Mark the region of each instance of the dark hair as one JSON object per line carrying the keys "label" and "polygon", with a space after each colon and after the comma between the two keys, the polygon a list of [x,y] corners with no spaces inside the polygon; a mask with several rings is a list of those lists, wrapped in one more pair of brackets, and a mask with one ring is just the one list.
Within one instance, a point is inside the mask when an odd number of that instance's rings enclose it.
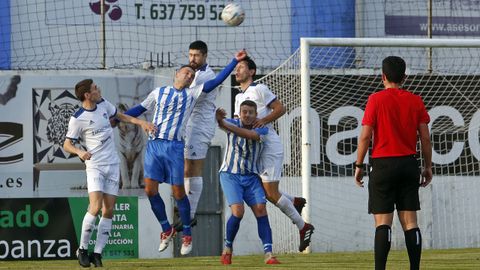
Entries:
{"label": "dark hair", "polygon": [[253,59],[248,56],[246,57],[242,60],[239,62],[241,62],[245,61],[247,64],[248,69],[251,70],[255,70],[254,74],[252,75],[255,76],[257,68],[256,64]]}
{"label": "dark hair", "polygon": [[202,54],[207,54],[208,50],[207,44],[204,42],[200,40],[199,40],[192,42],[189,46],[189,50],[200,50]]}
{"label": "dark hair", "polygon": [[396,56],[388,56],[383,60],[382,65],[382,71],[385,76],[386,76],[387,80],[393,83],[398,83],[398,84],[402,83],[403,79],[405,78],[406,64],[404,60],[400,57]]}
{"label": "dark hair", "polygon": [[240,105],[240,107],[244,106],[248,106],[256,108],[255,109],[256,112],[257,110],[257,105],[254,101],[250,100],[247,100],[243,101]]}
{"label": "dark hair", "polygon": [[195,71],[195,70],[191,65],[187,64],[184,64],[186,65],[182,65],[179,69],[178,67],[177,72],[184,68],[189,68]]}
{"label": "dark hair", "polygon": [[78,99],[82,102],[85,100],[85,93],[89,93],[90,91],[91,86],[93,82],[93,80],[91,79],[86,79],[79,82],[75,85],[75,94]]}

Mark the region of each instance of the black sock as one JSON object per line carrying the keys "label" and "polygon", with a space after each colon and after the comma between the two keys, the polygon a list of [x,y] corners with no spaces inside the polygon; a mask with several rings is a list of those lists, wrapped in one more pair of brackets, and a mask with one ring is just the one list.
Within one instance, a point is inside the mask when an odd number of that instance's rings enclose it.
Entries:
{"label": "black sock", "polygon": [[386,268],[386,264],[388,255],[391,245],[391,230],[390,226],[386,225],[381,225],[376,228],[375,237],[374,251],[375,255],[375,270],[383,270]]}
{"label": "black sock", "polygon": [[419,228],[415,228],[404,232],[405,237],[405,241],[409,257],[410,263],[410,269],[413,270],[419,269],[422,247],[422,239],[421,235],[420,230]]}

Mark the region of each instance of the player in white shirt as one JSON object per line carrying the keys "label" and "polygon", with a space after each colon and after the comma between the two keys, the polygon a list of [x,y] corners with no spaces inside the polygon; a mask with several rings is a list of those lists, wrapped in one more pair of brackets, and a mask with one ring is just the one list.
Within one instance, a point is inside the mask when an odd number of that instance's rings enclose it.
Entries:
{"label": "player in white shirt", "polygon": [[266,85],[253,83],[253,78],[256,73],[256,63],[248,57],[238,63],[235,73],[236,80],[240,85],[241,91],[235,98],[235,110],[234,115],[238,117],[241,103],[246,100],[254,101],[257,105],[258,119],[254,125],[254,128],[267,126],[269,129],[259,161],[259,174],[268,200],[275,205],[297,225],[300,233],[300,242],[299,251],[303,251],[309,246],[314,227],[303,220],[300,214],[306,200],[302,198],[296,198],[283,192],[279,192],[279,183],[283,166],[283,146],[279,137],[271,124],[285,113],[285,108],[281,102],[269,89]]}
{"label": "player in white shirt", "polygon": [[[215,100],[219,90],[216,88],[208,93],[202,93],[197,100],[186,126],[185,135],[185,153],[184,183],[186,193],[190,202],[191,209],[190,213],[192,226],[196,224],[195,215],[203,188],[203,179],[202,174],[204,163],[210,143],[215,134],[216,125],[215,118]],[[190,87],[192,88],[215,78],[215,74],[206,61],[208,53],[208,48],[206,43],[200,40],[192,42],[189,46],[189,65],[193,67],[195,71],[195,77]],[[174,224],[176,231],[183,231],[183,225],[179,218]]]}
{"label": "player in white shirt", "polygon": [[173,86],[160,87],[153,90],[141,104],[134,107],[124,113],[136,117],[148,110],[154,112],[152,121],[157,127],[157,132],[150,136],[147,144],[144,162],[145,190],[150,202],[153,211],[162,228],[161,239],[159,251],[165,251],[176,231],[170,224],[167,217],[164,203],[158,192],[159,183],[171,184],[173,195],[176,201],[183,226],[182,246],[180,252],[184,256],[192,251],[192,240],[190,224],[190,204],[184,188],[184,135],[185,127],[197,99],[203,92],[207,93],[211,91],[227,78],[239,61],[246,57],[246,51],[239,51],[228,66],[213,79],[192,88],[188,87],[194,79],[194,69],[189,65],[181,67],[176,73]]}
{"label": "player in white shirt", "polygon": [[[75,87],[75,93],[78,99],[82,102],[82,106],[70,119],[64,146],[65,151],[79,156],[85,163],[86,167],[87,185],[89,197],[89,207],[82,224],[81,237],[77,254],[80,265],[84,267],[89,267],[92,261],[96,267],[102,267],[101,254],[107,242],[112,223],[113,210],[119,186],[119,160],[115,146],[112,128],[109,121],[111,117],[116,117],[122,121],[137,124],[147,131],[154,132],[156,127],[152,124],[117,112],[116,108],[109,102],[102,99],[100,90],[90,78],[79,82]],[[95,227],[96,217],[102,209],[102,216],[97,227],[97,238],[93,253],[88,256],[88,243]],[[78,140],[82,140],[86,151],[73,145]]]}

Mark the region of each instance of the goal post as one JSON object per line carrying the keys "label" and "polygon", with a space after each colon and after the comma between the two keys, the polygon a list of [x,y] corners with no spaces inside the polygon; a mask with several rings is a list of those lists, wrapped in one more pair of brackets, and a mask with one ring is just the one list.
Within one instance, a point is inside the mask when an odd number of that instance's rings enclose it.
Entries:
{"label": "goal post", "polygon": [[[301,87],[301,119],[302,131],[311,130],[310,119],[310,53],[310,47],[388,47],[437,48],[480,48],[480,39],[418,39],[406,38],[402,39],[398,38],[305,38],[300,38],[300,65]],[[302,161],[301,165],[302,179],[302,194],[309,202],[311,197],[310,192],[311,161],[310,156],[311,141],[309,132],[302,132],[301,138],[302,140]],[[310,206],[308,203],[304,209],[304,217],[306,221],[310,221]]]}
{"label": "goal post", "polygon": [[[274,124],[284,144],[284,168],[280,189],[292,195],[301,195],[307,198],[307,204],[302,213],[303,217],[318,228],[312,238],[312,252],[370,250],[373,233],[373,218],[367,214],[367,190],[356,187],[353,180],[358,136],[360,132],[363,112],[369,95],[382,89],[381,72],[382,59],[390,55],[397,55],[405,59],[407,66],[407,78],[403,87],[421,96],[425,103],[431,118],[429,126],[432,138],[434,183],[420,191],[422,209],[419,213],[419,221],[427,248],[478,247],[480,242],[480,198],[472,195],[480,191],[480,182],[476,180],[480,175],[480,69],[480,39],[344,38],[301,38],[299,49],[277,68],[257,81],[266,84],[286,107],[287,113]],[[273,207],[267,206],[274,228],[275,249],[280,252],[295,252],[298,244],[298,231],[284,215]],[[395,220],[392,248],[404,247],[403,234],[399,224]]]}

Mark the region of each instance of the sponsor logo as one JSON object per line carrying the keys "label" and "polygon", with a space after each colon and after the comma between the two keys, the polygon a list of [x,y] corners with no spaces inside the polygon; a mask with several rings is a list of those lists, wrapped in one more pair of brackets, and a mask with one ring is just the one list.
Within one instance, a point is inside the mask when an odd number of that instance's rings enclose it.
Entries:
{"label": "sponsor logo", "polygon": [[23,125],[19,123],[7,122],[0,122],[0,164],[7,164],[19,162],[23,160],[23,153],[19,153],[7,156],[3,156],[1,153],[3,150],[8,149],[13,145],[23,140]]}
{"label": "sponsor logo", "polygon": [[[104,11],[107,16],[113,21],[115,21],[119,20],[122,16],[122,10],[119,6],[117,2],[119,1],[117,0],[105,0],[104,7]],[[101,1],[94,1],[89,3],[89,4],[91,11],[98,15],[101,15]]]}

